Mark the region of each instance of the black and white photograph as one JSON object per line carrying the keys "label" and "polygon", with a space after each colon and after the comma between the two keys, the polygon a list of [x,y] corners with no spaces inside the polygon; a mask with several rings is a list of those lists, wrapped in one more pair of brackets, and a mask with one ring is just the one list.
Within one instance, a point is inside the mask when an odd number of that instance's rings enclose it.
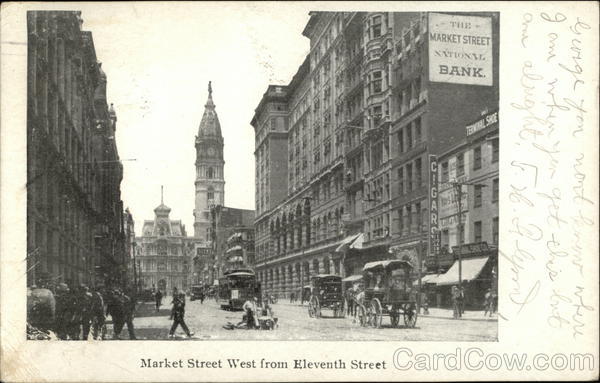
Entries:
{"label": "black and white photograph", "polygon": [[[195,35],[189,43],[122,67],[95,36],[121,25],[89,25],[80,11],[29,11],[28,17],[28,213],[28,337],[65,340],[112,339],[424,340],[495,341],[497,337],[499,194],[498,43],[499,13],[478,12],[313,12],[297,15],[282,33],[298,41],[298,48],[269,50],[234,33],[237,23],[222,22],[214,28],[231,37],[231,44],[210,45],[211,31],[180,19],[178,28],[161,28],[158,45]],[[234,47],[268,57],[270,61],[249,66],[242,75],[262,79],[249,83],[236,79],[238,62],[218,62],[223,52]],[[220,71],[197,70],[174,59],[186,55],[178,49],[195,51],[189,61],[211,60]],[[288,62],[301,53],[291,77],[278,72],[277,60]],[[151,40],[147,46],[131,47],[130,57],[159,48]],[[157,15],[135,21],[153,23],[153,35]],[[160,75],[150,72],[160,65]]]}
{"label": "black and white photograph", "polygon": [[[586,353],[598,334],[598,251],[597,50],[598,24],[597,5],[587,1],[573,7],[470,3],[447,4],[331,2],[157,2],[75,3],[11,3],[3,7],[2,78],[22,83],[19,103],[3,89],[3,279],[3,309],[23,315],[8,317],[13,340],[4,350],[11,365],[21,365],[29,348],[36,373],[19,372],[14,376],[72,380],[76,375],[43,372],[51,365],[41,355],[64,356],[56,366],[90,356],[99,366],[109,360],[121,369],[93,377],[81,371],[84,381],[133,379],[165,381],[264,379],[289,380],[439,380],[541,378],[548,368],[555,378],[579,365],[582,378],[598,374],[598,352]],[[510,357],[490,352],[537,352],[518,375]],[[567,350],[558,348],[562,341],[583,346]],[[485,372],[468,377],[473,364]],[[226,376],[245,369],[256,375]],[[426,375],[409,375],[425,364]]]}

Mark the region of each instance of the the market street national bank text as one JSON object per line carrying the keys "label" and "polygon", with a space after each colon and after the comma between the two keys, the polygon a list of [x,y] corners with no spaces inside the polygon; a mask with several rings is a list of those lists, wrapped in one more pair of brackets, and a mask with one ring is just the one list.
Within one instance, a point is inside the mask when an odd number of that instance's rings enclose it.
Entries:
{"label": "the market street national bank text", "polygon": [[162,368],[185,369],[221,369],[225,368],[230,369],[312,369],[316,370],[321,369],[342,369],[365,370],[378,370],[387,369],[387,363],[384,361],[370,361],[354,359],[346,361],[339,359],[331,361],[313,361],[305,359],[294,359],[290,361],[279,361],[264,359],[253,359],[249,360],[235,359],[201,360],[192,358],[186,359],[161,359],[141,358],[139,367],[144,368],[158,369]]}

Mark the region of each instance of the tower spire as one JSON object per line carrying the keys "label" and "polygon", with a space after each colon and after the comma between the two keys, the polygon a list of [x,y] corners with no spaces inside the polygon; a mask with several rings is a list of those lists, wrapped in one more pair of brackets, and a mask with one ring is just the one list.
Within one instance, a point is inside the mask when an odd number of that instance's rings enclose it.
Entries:
{"label": "tower spire", "polygon": [[162,205],[164,204],[163,199],[163,185],[161,185],[161,205]]}
{"label": "tower spire", "polygon": [[208,98],[205,107],[209,107],[214,108],[214,103],[212,97],[212,81],[209,81],[208,86]]}

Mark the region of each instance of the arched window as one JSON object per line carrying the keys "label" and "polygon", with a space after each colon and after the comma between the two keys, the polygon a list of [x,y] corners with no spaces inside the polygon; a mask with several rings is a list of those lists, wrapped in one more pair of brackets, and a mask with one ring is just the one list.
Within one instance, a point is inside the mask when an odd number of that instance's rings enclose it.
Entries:
{"label": "arched window", "polygon": [[214,178],[214,169],[211,167],[210,166],[207,170],[207,178],[210,179]]}
{"label": "arched window", "polygon": [[210,187],[209,187],[207,191],[207,198],[209,201],[214,200],[214,188]]}

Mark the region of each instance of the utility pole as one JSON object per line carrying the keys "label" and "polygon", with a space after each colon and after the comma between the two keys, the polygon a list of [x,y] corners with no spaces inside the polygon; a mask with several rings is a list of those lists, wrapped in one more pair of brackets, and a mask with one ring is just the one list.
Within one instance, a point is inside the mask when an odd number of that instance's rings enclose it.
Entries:
{"label": "utility pole", "polygon": [[454,181],[453,184],[456,190],[458,207],[458,217],[457,221],[458,229],[458,243],[458,254],[457,254],[459,269],[459,287],[462,286],[462,243],[460,243],[464,234],[464,227],[462,221],[462,197],[463,193],[462,188],[463,185],[470,186],[488,187],[484,184],[476,184],[468,182],[464,182]]}

